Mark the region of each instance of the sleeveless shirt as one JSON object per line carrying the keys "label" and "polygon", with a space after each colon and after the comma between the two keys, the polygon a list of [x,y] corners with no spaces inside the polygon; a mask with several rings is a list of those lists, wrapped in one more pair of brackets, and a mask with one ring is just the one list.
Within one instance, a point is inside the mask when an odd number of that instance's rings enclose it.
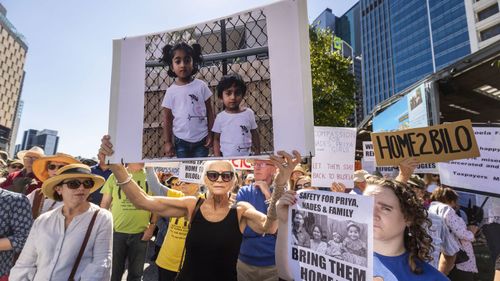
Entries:
{"label": "sleeveless shirt", "polygon": [[236,265],[242,239],[242,235],[239,228],[237,210],[233,206],[222,221],[216,222],[207,221],[200,210],[196,213],[186,238],[186,249],[184,261],[181,271],[176,280],[179,281],[197,281],[201,280],[208,281],[222,280],[227,281],[237,280]]}

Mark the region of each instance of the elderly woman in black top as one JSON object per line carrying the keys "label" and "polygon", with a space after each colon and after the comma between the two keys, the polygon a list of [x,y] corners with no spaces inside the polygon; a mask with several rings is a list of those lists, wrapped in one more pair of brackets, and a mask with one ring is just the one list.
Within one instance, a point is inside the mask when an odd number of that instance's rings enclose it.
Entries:
{"label": "elderly woman in black top", "polygon": [[[112,164],[110,167],[122,189],[130,200],[136,207],[150,211],[166,217],[190,217],[190,229],[186,238],[185,255],[185,260],[176,280],[229,280],[237,280],[236,264],[243,232],[246,226],[259,233],[273,233],[277,231],[276,212],[275,205],[277,200],[282,195],[293,168],[300,162],[300,155],[294,150],[294,157],[284,152],[277,153],[281,156],[271,156],[271,161],[279,168],[279,172],[275,179],[276,187],[273,193],[267,216],[257,210],[247,202],[238,202],[235,206],[229,201],[230,193],[236,182],[234,166],[229,161],[210,161],[205,164],[203,175],[203,179],[209,193],[206,200],[190,196],[177,198],[149,196],[137,186],[123,166],[118,164]],[[109,136],[104,136],[99,154],[111,155],[113,151]]]}

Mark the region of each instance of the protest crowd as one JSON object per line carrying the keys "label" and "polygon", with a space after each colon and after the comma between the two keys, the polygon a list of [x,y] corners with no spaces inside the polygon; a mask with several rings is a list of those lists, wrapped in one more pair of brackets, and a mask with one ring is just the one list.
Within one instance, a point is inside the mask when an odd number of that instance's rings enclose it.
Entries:
{"label": "protest crowd", "polygon": [[[288,207],[296,203],[298,193],[315,190],[306,164],[302,164],[300,155],[281,152],[265,160],[252,160],[253,170],[235,170],[230,161],[206,161],[202,175],[204,185],[180,181],[178,176],[158,171],[141,163],[105,164],[104,157],[113,153],[111,139],[104,136],[99,153],[99,162],[89,167],[68,154],[47,155],[38,147],[19,152],[13,160],[6,155],[2,171],[1,188],[0,268],[1,280],[67,280],[121,280],[126,269],[130,280],[141,280],[149,241],[154,240],[158,280],[292,280],[286,260],[288,243],[306,247],[341,260],[359,264],[367,245],[357,239],[361,228],[352,222],[343,233],[334,233],[330,242],[326,240],[326,231],[299,212],[288,222]],[[466,208],[458,204],[459,195],[450,187],[441,185],[435,175],[417,175],[413,173],[418,162],[409,158],[400,164],[399,173],[394,180],[360,170],[354,171],[354,189],[348,189],[342,184],[332,182],[329,192],[358,194],[374,197],[374,251],[373,274],[389,280],[473,280],[479,269],[472,244],[482,232],[490,251],[491,265],[495,264],[498,272],[499,256],[498,200],[494,198],[482,208]],[[293,228],[291,242],[286,235],[287,228]]]}
{"label": "protest crowd", "polygon": [[[344,183],[333,181],[327,186],[314,186],[314,175],[310,159],[303,159],[298,151],[262,155],[254,112],[240,107],[246,88],[242,78],[233,74],[223,77],[217,87],[218,97],[224,103],[224,110],[215,116],[209,100],[212,94],[205,82],[193,77],[201,55],[199,46],[183,43],[165,47],[163,61],[169,68],[168,74],[177,81],[168,88],[162,106],[164,114],[163,126],[166,142],[163,148],[166,157],[191,158],[208,157],[213,146],[213,155],[238,158],[252,155],[250,170],[237,170],[229,160],[206,160],[200,175],[202,184],[183,180],[181,176],[155,169],[142,163],[120,163],[105,161],[114,154],[114,140],[108,134],[102,138],[97,162],[79,160],[68,154],[45,155],[43,149],[35,146],[11,156],[2,152],[0,188],[0,281],[43,280],[122,280],[125,270],[129,281],[142,280],[149,243],[154,243],[154,255],[159,281],[221,281],[322,280],[367,280],[367,267],[375,280],[473,281],[478,273],[478,257],[473,246],[476,239],[485,239],[489,252],[488,266],[496,268],[495,281],[500,280],[500,199],[487,197],[477,206],[459,205],[460,195],[453,187],[442,185],[438,175],[414,173],[420,161],[408,157],[399,162],[398,174],[392,177],[378,173],[352,169],[352,188],[347,188]],[[315,217],[293,209],[300,198],[314,201],[306,206],[312,210],[323,210],[321,206],[313,202],[320,198],[331,200],[341,199],[330,212],[353,218],[353,210],[341,206],[357,206],[357,200],[373,199],[373,210],[367,208],[368,220],[373,222],[373,231],[367,233],[367,226],[353,219],[337,223],[333,232],[326,217]],[[288,261],[290,251],[294,260],[327,268],[324,256],[329,256],[330,275],[325,276],[302,268],[298,277]],[[401,155],[400,151],[392,151],[395,146],[386,145],[391,155]],[[231,142],[241,136],[241,143]]]}

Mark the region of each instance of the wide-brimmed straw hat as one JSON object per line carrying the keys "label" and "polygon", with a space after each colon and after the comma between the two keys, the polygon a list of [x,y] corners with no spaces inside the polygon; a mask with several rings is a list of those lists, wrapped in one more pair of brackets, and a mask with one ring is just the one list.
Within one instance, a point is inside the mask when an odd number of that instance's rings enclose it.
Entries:
{"label": "wide-brimmed straw hat", "polygon": [[23,150],[18,152],[17,154],[17,158],[21,160],[26,156],[30,156],[41,157],[45,156],[44,151],[43,149],[37,146],[34,146],[28,150]]}
{"label": "wide-brimmed straw hat", "polygon": [[54,199],[54,187],[60,184],[64,181],[69,179],[84,178],[88,178],[94,180],[94,186],[90,189],[90,193],[94,192],[104,184],[105,180],[103,177],[95,175],[91,173],[91,169],[87,166],[83,164],[70,164],[59,169],[54,177],[47,179],[42,185],[42,191],[45,196],[51,199]]}
{"label": "wide-brimmed straw hat", "polygon": [[424,190],[426,189],[426,185],[423,179],[421,178],[417,175],[411,175],[411,176],[407,183],[410,185],[420,189]]}
{"label": "wide-brimmed straw hat", "polygon": [[364,182],[366,181],[366,177],[370,175],[367,171],[363,170],[356,170],[353,175],[353,181],[356,182]]}
{"label": "wide-brimmed straw hat", "polygon": [[9,155],[6,151],[0,150],[0,159],[5,161],[8,160],[9,156]]}
{"label": "wide-brimmed straw hat", "polygon": [[43,182],[43,181],[47,180],[49,176],[48,173],[47,168],[48,162],[60,162],[69,164],[73,164],[80,163],[79,161],[70,155],[62,153],[57,153],[54,155],[45,156],[35,160],[32,167],[33,172],[38,179]]}

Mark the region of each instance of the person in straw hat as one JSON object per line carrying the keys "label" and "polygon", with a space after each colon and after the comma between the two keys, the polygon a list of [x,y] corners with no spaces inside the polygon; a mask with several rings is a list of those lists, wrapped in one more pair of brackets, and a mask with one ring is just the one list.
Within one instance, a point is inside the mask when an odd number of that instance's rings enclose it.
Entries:
{"label": "person in straw hat", "polygon": [[[62,153],[56,153],[55,155],[45,156],[38,159],[33,162],[32,170],[36,177],[42,182],[56,175],[57,170],[69,164],[75,164],[80,162],[70,155]],[[32,207],[32,211],[33,219],[36,219],[39,215],[55,208],[62,204],[62,202],[54,200],[44,196],[41,189],[37,189],[29,194],[27,196],[29,200]]]}
{"label": "person in straw hat", "polygon": [[9,280],[109,280],[111,272],[112,242],[112,218],[111,213],[87,201],[88,195],[104,183],[104,178],[92,174],[88,166],[81,164],[70,164],[59,169],[55,176],[47,179],[42,186],[42,191],[45,196],[54,200],[62,201],[63,205],[41,215],[34,223],[23,250],[10,274]]}
{"label": "person in straw hat", "polygon": [[35,146],[30,149],[18,152],[17,156],[24,164],[24,168],[20,171],[9,174],[4,182],[0,184],[0,187],[16,192],[21,193],[26,195],[30,193],[34,190],[41,187],[41,181],[36,177],[32,171],[32,166],[34,161],[39,158],[44,156],[44,150],[37,146]]}

